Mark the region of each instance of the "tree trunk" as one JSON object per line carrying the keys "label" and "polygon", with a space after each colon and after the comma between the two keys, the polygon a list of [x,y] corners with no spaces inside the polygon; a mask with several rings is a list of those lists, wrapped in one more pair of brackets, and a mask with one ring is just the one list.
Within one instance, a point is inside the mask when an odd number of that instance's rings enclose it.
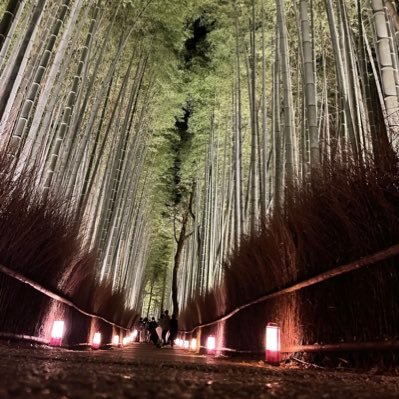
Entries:
{"label": "tree trunk", "polygon": [[285,188],[291,188],[294,181],[294,148],[293,141],[295,136],[294,119],[293,110],[294,112],[291,77],[291,72],[289,56],[289,51],[284,4],[284,0],[276,0],[277,14],[277,25],[279,30],[281,55],[281,74],[284,90],[284,143],[285,165]]}
{"label": "tree trunk", "polygon": [[251,44],[251,60],[250,64],[251,76],[250,92],[251,100],[251,160],[250,164],[251,168],[250,209],[249,215],[250,223],[250,231],[251,235],[255,235],[255,233],[257,226],[258,202],[258,191],[257,160],[257,128],[258,124],[257,117],[256,94],[256,65],[257,67],[256,58],[256,9],[255,0],[252,0],[251,9],[252,9]]}
{"label": "tree trunk", "polygon": [[398,98],[396,88],[395,71],[391,55],[392,51],[390,38],[387,25],[387,19],[383,0],[371,0],[371,4],[373,12],[373,17],[376,40],[376,51],[380,74],[381,86],[382,88],[386,111],[386,118],[390,134],[391,141],[394,148],[397,152],[399,147],[398,130],[399,132]]}
{"label": "tree trunk", "polygon": [[51,32],[46,44],[44,51],[41,56],[40,61],[26,98],[16,127],[12,135],[9,145],[8,152],[14,156],[18,154],[21,149],[21,143],[23,143],[24,137],[32,110],[37,97],[47,68],[55,45],[56,40],[61,28],[67,12],[71,0],[64,0],[60,7],[52,27]]}
{"label": "tree trunk", "polygon": [[172,294],[173,314],[177,315],[179,314],[178,291],[178,274],[180,266],[183,247],[186,239],[186,233],[190,211],[192,207],[193,201],[195,194],[195,183],[193,183],[189,201],[187,208],[184,213],[180,233],[178,239],[176,240],[177,246],[174,258],[174,263],[172,279]]}
{"label": "tree trunk", "polygon": [[310,143],[310,158],[311,168],[317,168],[319,164],[320,158],[318,137],[317,124],[317,109],[316,90],[314,78],[315,75],[313,59],[313,55],[310,32],[308,5],[308,0],[301,0],[300,9],[301,21],[302,43],[303,49],[304,75],[306,120],[309,133]]}

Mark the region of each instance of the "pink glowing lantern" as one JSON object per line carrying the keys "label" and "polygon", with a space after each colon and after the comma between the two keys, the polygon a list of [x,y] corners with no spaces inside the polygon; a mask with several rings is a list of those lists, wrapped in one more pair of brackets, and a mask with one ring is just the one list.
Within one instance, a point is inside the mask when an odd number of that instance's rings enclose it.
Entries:
{"label": "pink glowing lantern", "polygon": [[130,339],[129,338],[127,335],[126,337],[124,337],[122,342],[124,346],[129,344]]}
{"label": "pink glowing lantern", "polygon": [[138,336],[138,330],[136,329],[134,329],[132,333],[132,338],[134,342]]}
{"label": "pink glowing lantern", "polygon": [[99,348],[101,344],[101,334],[100,332],[96,332],[93,337],[92,346],[93,349],[99,349]]}
{"label": "pink glowing lantern", "polygon": [[51,334],[50,345],[55,346],[61,346],[64,333],[64,321],[60,320],[58,320],[53,322],[53,324]]}
{"label": "pink glowing lantern", "polygon": [[266,362],[273,364],[279,364],[281,359],[280,336],[280,327],[275,323],[268,323],[266,327]]}
{"label": "pink glowing lantern", "polygon": [[113,345],[118,346],[119,344],[120,339],[119,335],[115,335],[113,338]]}
{"label": "pink glowing lantern", "polygon": [[185,349],[189,349],[189,341],[188,340],[184,340],[183,343],[184,350]]}
{"label": "pink glowing lantern", "polygon": [[193,338],[191,340],[190,348],[192,351],[196,351],[197,349],[197,339]]}
{"label": "pink glowing lantern", "polygon": [[211,335],[212,336],[208,336],[206,344],[207,352],[210,355],[214,355],[216,352],[216,341],[215,337]]}

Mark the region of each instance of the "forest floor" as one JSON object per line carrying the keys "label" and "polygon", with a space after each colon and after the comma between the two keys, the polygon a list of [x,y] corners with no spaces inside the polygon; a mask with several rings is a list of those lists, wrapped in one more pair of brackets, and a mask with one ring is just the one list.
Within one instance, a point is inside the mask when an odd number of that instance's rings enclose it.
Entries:
{"label": "forest floor", "polygon": [[193,355],[180,349],[163,348],[159,349],[149,344],[133,344],[124,349],[76,351],[12,344],[0,343],[0,399],[14,398],[89,399],[156,398],[292,398],[304,399],[323,398],[339,399],[362,398],[399,398],[399,377],[383,375],[337,371],[316,370],[288,367],[273,367],[260,362],[245,362],[238,359],[232,360]]}

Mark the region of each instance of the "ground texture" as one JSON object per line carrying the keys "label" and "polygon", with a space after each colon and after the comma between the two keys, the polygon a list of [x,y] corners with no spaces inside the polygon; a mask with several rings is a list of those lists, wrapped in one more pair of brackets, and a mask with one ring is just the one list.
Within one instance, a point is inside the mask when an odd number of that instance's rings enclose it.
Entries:
{"label": "ground texture", "polygon": [[144,398],[293,398],[303,399],[324,398],[338,399],[363,398],[377,399],[382,398],[399,398],[399,377],[320,370],[309,370],[281,367],[277,368],[259,363],[250,363],[237,360],[233,361],[192,355],[179,349],[162,348],[158,349],[148,344],[135,344],[123,349],[91,351],[76,351],[0,344],[0,399],[16,398],[99,399]]}

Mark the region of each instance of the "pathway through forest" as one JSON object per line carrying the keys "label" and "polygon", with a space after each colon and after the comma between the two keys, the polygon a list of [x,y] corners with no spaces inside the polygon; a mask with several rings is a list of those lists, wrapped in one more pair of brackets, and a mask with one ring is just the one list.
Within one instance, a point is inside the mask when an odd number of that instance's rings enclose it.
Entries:
{"label": "pathway through forest", "polygon": [[143,398],[296,398],[304,399],[317,398],[345,399],[356,398],[399,398],[399,377],[330,371],[322,370],[308,370],[280,367],[273,367],[256,362],[252,363],[192,355],[182,350],[166,348],[158,349],[148,344],[134,344],[127,348],[121,349],[94,351],[71,351],[63,349],[51,349],[39,347],[20,347],[0,344],[0,398],[5,399],[13,398],[102,399]]}

